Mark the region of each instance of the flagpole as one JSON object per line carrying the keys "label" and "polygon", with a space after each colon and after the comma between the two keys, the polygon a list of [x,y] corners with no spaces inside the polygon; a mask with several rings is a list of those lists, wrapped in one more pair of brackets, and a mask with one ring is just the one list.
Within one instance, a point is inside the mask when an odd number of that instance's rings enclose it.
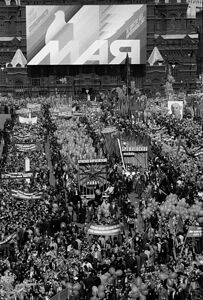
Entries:
{"label": "flagpole", "polygon": [[127,99],[127,113],[129,116],[130,112],[129,97],[129,75],[130,71],[129,56],[127,52],[126,59],[126,67],[127,65],[126,72],[127,72],[126,77],[127,93],[126,95]]}

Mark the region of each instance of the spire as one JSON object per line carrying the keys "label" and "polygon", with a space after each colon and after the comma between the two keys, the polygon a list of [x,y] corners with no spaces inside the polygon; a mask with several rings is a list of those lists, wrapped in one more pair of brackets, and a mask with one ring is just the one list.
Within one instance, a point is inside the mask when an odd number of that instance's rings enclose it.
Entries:
{"label": "spire", "polygon": [[17,50],[11,62],[12,66],[15,67],[19,64],[23,67],[25,67],[25,66],[27,63],[27,61],[24,55],[20,49],[17,49]]}
{"label": "spire", "polygon": [[154,48],[148,60],[148,64],[149,62],[150,66],[153,66],[156,62],[161,61],[163,62],[164,60],[157,47],[154,47]]}

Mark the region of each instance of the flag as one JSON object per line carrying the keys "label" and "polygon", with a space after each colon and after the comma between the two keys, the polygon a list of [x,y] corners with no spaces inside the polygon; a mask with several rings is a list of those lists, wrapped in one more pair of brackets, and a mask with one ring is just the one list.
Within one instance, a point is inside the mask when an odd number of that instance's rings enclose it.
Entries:
{"label": "flag", "polygon": [[181,216],[179,216],[177,222],[176,231],[177,235],[179,233],[183,233],[184,232],[183,227],[183,221]]}
{"label": "flag", "polygon": [[126,80],[127,92],[128,92],[130,77],[130,60],[128,54],[129,53],[127,53],[125,61],[125,70],[126,78],[125,82]]}
{"label": "flag", "polygon": [[181,136],[179,136],[178,139],[178,144],[176,156],[177,156],[180,150],[181,146]]}
{"label": "flag", "polygon": [[140,212],[137,217],[137,226],[136,231],[139,233],[143,234],[144,232],[144,221]]}

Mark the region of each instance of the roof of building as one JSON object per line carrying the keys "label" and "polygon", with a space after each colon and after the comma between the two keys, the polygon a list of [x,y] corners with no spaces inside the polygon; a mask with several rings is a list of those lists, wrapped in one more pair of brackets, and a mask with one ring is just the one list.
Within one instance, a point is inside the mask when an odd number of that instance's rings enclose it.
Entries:
{"label": "roof of building", "polygon": [[[155,34],[154,36],[155,38],[162,37],[164,39],[183,39],[187,36],[187,34],[169,34],[161,35]],[[198,39],[198,34],[188,34],[189,37],[192,39],[194,38]]]}
{"label": "roof of building", "polygon": [[11,62],[11,64],[14,68],[15,67],[19,64],[23,67],[27,64],[27,61],[24,55],[20,49],[17,49],[17,50]]}
{"label": "roof of building", "polygon": [[149,66],[153,66],[157,61],[164,61],[164,60],[158,48],[156,47],[155,46],[148,60],[148,63],[151,65]]}
{"label": "roof of building", "polygon": [[2,37],[1,35],[0,40],[0,42],[8,42],[14,40],[15,38],[19,40],[20,42],[22,38],[23,37]]}

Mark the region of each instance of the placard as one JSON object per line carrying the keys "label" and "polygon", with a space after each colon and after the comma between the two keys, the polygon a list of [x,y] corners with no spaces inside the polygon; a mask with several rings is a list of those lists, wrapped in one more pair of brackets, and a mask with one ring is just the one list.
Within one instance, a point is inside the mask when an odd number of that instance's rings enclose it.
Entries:
{"label": "placard", "polygon": [[102,186],[106,184],[107,180],[107,159],[91,159],[89,160],[80,160],[78,161],[79,165],[79,185],[85,187],[89,188],[93,187],[93,188],[97,186],[97,185]]}
{"label": "placard", "polygon": [[193,226],[189,227],[187,235],[187,237],[194,237],[192,238],[197,237],[202,237],[202,227],[198,227]]}

